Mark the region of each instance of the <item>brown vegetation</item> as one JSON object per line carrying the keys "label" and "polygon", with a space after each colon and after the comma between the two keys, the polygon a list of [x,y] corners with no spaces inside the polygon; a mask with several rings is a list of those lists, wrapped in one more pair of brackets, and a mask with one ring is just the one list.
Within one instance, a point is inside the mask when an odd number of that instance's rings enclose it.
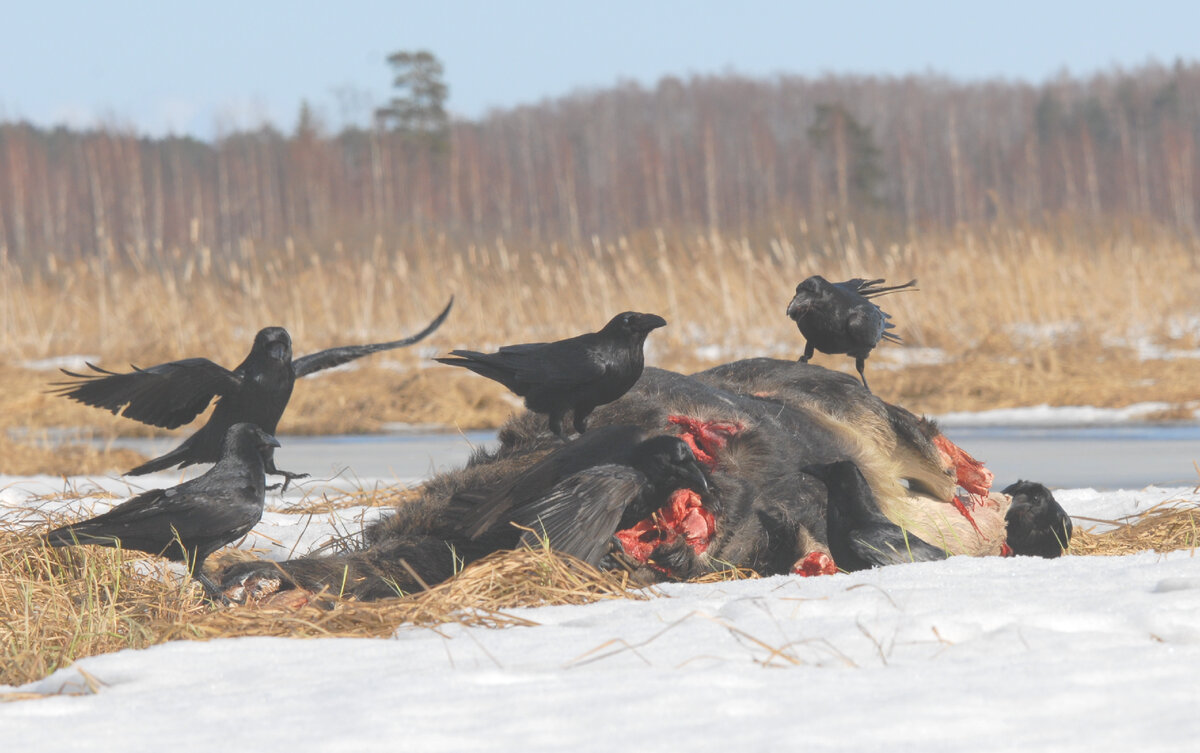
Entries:
{"label": "brown vegetation", "polygon": [[[1109,235],[1065,223],[1052,229],[1000,228],[923,234],[903,243],[878,244],[849,225],[821,238],[800,228],[757,245],[744,238],[656,233],[570,251],[555,244],[515,249],[507,245],[387,247],[381,239],[367,247],[314,250],[247,248],[235,266],[191,265],[154,269],[82,261],[60,266],[53,275],[0,264],[0,279],[9,294],[0,302],[0,428],[24,432],[43,427],[89,427],[99,436],[151,433],[149,428],[46,394],[58,371],[23,368],[30,360],[79,353],[116,369],[203,354],[231,368],[241,361],[257,328],[275,323],[289,327],[299,354],[338,344],[389,339],[418,330],[453,292],[457,307],[441,330],[416,347],[371,357],[361,367],[301,380],[279,430],[283,433],[375,432],[391,421],[468,428],[495,426],[519,403],[489,381],[430,364],[430,355],[463,346],[489,348],[505,343],[553,339],[596,328],[621,309],[659,312],[671,323],[648,342],[648,363],[684,371],[756,354],[795,359],[803,340],[783,312],[795,282],[815,272],[839,279],[866,274],[920,281],[920,292],[885,299],[906,346],[882,345],[871,358],[875,390],[883,398],[926,413],[1046,403],[1116,406],[1151,400],[1166,402],[1177,417],[1195,409],[1195,359],[1158,357],[1138,351],[1149,344],[1163,351],[1197,349],[1200,329],[1192,285],[1200,252],[1196,241],[1156,227]],[[913,348],[937,348],[938,364],[896,366]],[[850,359],[817,355],[816,363],[849,371]]]}
{"label": "brown vegetation", "polygon": [[[242,636],[337,637],[385,637],[402,625],[435,626],[452,622],[493,627],[532,624],[528,619],[506,612],[517,607],[553,604],[578,604],[610,598],[644,598],[654,590],[633,590],[624,575],[597,571],[583,563],[542,550],[503,551],[474,564],[453,580],[420,594],[368,603],[341,600],[326,594],[270,599],[259,606],[218,608],[201,601],[201,589],[188,579],[166,577],[163,564],[145,555],[95,547],[48,549],[28,528],[29,520],[0,523],[0,650],[0,684],[18,685],[41,678],[79,658],[129,648],[139,648],[171,640],[198,640]],[[1144,551],[1196,550],[1199,508],[1190,506],[1156,508],[1124,522],[1105,534],[1077,530],[1069,555],[1118,555]],[[753,573],[742,571],[708,575],[700,581],[754,577]],[[30,696],[13,694],[0,700],[21,700]]]}

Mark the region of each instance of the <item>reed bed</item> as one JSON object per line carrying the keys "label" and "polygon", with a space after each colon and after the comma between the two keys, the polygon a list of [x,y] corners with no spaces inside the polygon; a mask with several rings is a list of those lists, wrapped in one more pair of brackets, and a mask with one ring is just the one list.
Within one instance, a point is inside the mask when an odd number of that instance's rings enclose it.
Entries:
{"label": "reed bed", "polygon": [[[659,312],[671,323],[647,342],[649,363],[682,371],[753,355],[798,357],[804,342],[783,312],[797,282],[812,273],[835,279],[864,276],[920,280],[920,291],[885,299],[907,348],[884,344],[869,362],[879,396],[918,411],[966,410],[1036,403],[1117,405],[1160,399],[1187,416],[1194,407],[1194,359],[1170,357],[1200,346],[1200,307],[1193,296],[1200,242],[1155,226],[1107,230],[1064,223],[1060,226],[979,228],[921,233],[898,242],[873,241],[848,224],[812,231],[802,224],[754,239],[662,230],[586,243],[451,245],[443,238],[401,245],[377,236],[373,243],[267,248],[245,243],[223,258],[205,247],[166,250],[149,261],[117,250],[88,262],[65,263],[49,258],[32,268],[0,263],[0,375],[8,387],[0,397],[0,427],[87,426],[104,436],[152,431],[45,393],[57,373],[45,359],[82,355],[114,369],[201,354],[232,368],[244,356],[255,330],[276,323],[290,329],[298,355],[342,343],[391,339],[420,329],[453,293],[457,304],[447,324],[421,345],[368,358],[358,368],[308,379],[299,385],[280,429],[283,433],[378,432],[389,422],[430,423],[466,428],[496,426],[515,403],[489,381],[430,364],[430,356],[455,347],[491,348],[510,342],[554,339],[597,328],[616,312],[629,309]],[[850,371],[850,358],[817,355],[816,363]],[[933,363],[909,363],[916,355],[932,353]]]}

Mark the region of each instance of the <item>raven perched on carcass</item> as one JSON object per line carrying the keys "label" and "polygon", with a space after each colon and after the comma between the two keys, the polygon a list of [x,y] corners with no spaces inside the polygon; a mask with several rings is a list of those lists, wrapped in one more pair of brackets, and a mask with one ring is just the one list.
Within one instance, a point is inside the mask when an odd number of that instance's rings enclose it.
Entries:
{"label": "raven perched on carcass", "polygon": [[[129,471],[125,475],[140,475],[178,466],[215,462],[220,457],[223,440],[229,428],[237,422],[251,422],[272,435],[289,401],[296,379],[373,353],[414,344],[436,330],[447,317],[453,304],[453,296],[443,311],[421,333],[393,342],[335,347],[292,360],[291,335],[282,327],[266,327],[257,333],[251,350],[242,363],[231,371],[205,358],[183,359],[125,373],[114,373],[89,364],[95,374],[80,374],[62,370],[75,380],[58,384],[57,394],[152,426],[174,429],[195,419],[215,397],[218,403],[207,423],[175,449]],[[276,469],[272,452],[266,455],[266,472],[289,480],[308,476]]]}
{"label": "raven perched on carcass", "polygon": [[637,382],[644,369],[643,345],[649,332],[668,323],[662,317],[652,314],[625,312],[614,317],[599,331],[549,343],[536,343],[502,346],[496,354],[454,349],[450,356],[434,359],[445,364],[463,367],[502,384],[517,395],[525,398],[525,405],[531,411],[549,416],[549,428],[557,436],[565,439],[563,421],[567,410],[573,411],[573,426],[580,435],[586,431],[589,416],[595,408],[618,399]]}
{"label": "raven perched on carcass", "polygon": [[806,342],[805,350],[799,361],[807,364],[816,349],[827,354],[847,354],[856,358],[856,367],[865,388],[867,384],[864,372],[865,360],[881,339],[899,343],[901,338],[889,331],[895,327],[890,321],[890,316],[869,299],[894,292],[915,289],[916,279],[898,286],[882,287],[883,279],[869,280],[858,278],[832,284],[817,274],[799,284],[786,312],[788,317],[795,321]]}

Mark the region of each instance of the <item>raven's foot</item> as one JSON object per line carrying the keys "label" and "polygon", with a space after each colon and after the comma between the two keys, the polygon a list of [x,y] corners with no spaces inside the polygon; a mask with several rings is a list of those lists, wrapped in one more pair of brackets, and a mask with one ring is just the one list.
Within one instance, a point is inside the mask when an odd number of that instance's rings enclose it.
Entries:
{"label": "raven's foot", "polygon": [[809,553],[795,563],[792,567],[792,573],[804,577],[836,574],[838,569],[832,557],[825,551],[817,550]]}
{"label": "raven's foot", "polygon": [[[272,475],[283,476],[284,480],[282,483],[281,493],[286,492],[291,481],[306,478],[311,474],[305,473],[295,473],[277,469],[269,472]],[[266,487],[269,491],[281,487],[278,483]]]}
{"label": "raven's foot", "polygon": [[724,449],[730,439],[745,429],[744,425],[739,422],[711,421],[703,421],[688,415],[669,415],[668,421],[684,428],[679,437],[692,449],[697,460],[709,470],[713,470],[717,464],[717,454]]}
{"label": "raven's foot", "polygon": [[224,606],[229,606],[232,602],[221,589],[216,586],[211,580],[201,573],[197,572],[193,577],[198,582],[202,585],[210,602]]}

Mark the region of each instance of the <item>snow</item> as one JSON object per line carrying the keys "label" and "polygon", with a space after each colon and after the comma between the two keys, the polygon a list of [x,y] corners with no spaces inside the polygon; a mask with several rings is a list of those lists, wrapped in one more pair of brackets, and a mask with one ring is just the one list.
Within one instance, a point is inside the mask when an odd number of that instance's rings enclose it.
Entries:
{"label": "snow", "polygon": [[1026,427],[1101,426],[1140,421],[1148,416],[1172,408],[1171,404],[1159,402],[1142,402],[1119,408],[1106,408],[1091,406],[1052,406],[1045,404],[1027,407],[997,409],[973,412],[950,412],[935,417],[941,427],[1020,426]]}
{"label": "snow", "polygon": [[[170,644],[86,658],[37,682],[7,691],[63,695],[0,705],[0,734],[6,750],[248,750],[581,751],[714,749],[909,750],[1191,750],[1200,727],[1195,709],[1200,700],[1200,559],[1178,552],[1117,557],[1013,558],[963,558],[808,579],[788,577],[705,585],[667,585],[651,600],[511,610],[538,625],[509,628],[402,628],[387,640],[244,638]],[[136,491],[117,479],[0,478],[0,517],[33,525],[48,512],[100,511],[112,503],[91,495]],[[349,532],[385,509],[355,508],[307,516],[282,512],[295,501],[272,492],[263,525],[240,546],[267,548],[278,559]],[[1150,488],[1102,493],[1087,489],[1057,491],[1058,498],[1072,515],[1111,520],[1161,504],[1200,503],[1192,488]],[[70,501],[44,499],[65,485],[83,495]],[[175,483],[177,476],[138,480],[138,484]]]}

